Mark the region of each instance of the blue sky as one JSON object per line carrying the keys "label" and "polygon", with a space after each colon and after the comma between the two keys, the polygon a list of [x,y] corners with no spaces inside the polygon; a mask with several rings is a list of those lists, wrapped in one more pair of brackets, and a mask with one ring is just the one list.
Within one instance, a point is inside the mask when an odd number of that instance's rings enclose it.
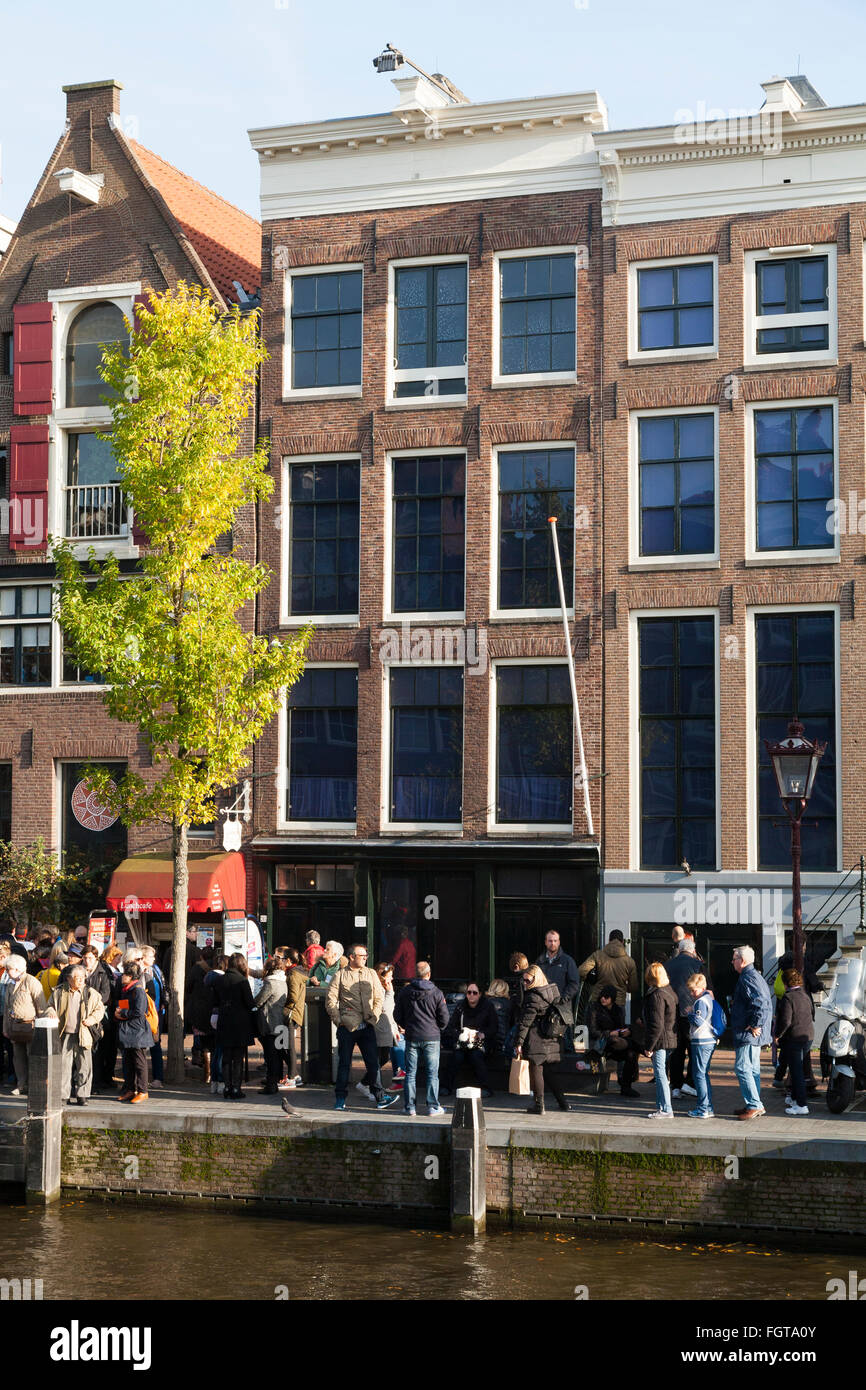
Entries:
{"label": "blue sky", "polygon": [[388,110],[393,89],[387,76],[375,73],[371,60],[389,40],[430,71],[443,71],[474,101],[597,89],[608,104],[611,126],[667,124],[698,108],[755,109],[763,98],[759,83],[778,73],[804,72],[831,106],[865,101],[866,4],[856,0],[761,0],[730,0],[714,8],[682,0],[438,0],[436,4],[369,0],[150,0],[144,7],[114,0],[45,1],[32,7],[0,0],[0,214],[18,218],[61,131],[65,108],[61,85],[111,77],[123,83],[122,116],[126,129],[144,144],[253,214],[258,212],[258,166],[245,133],[250,127]]}

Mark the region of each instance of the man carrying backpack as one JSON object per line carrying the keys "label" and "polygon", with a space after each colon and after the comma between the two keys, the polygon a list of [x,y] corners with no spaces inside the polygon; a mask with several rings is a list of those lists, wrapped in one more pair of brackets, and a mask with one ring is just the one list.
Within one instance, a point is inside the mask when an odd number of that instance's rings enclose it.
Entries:
{"label": "man carrying backpack", "polygon": [[690,1025],[689,1042],[697,1099],[695,1108],[688,1112],[691,1118],[713,1118],[714,1114],[711,1084],[708,1075],[711,1058],[726,1024],[724,1013],[707,987],[706,977],[700,973],[693,973],[686,982],[688,993],[693,1002],[684,1014]]}

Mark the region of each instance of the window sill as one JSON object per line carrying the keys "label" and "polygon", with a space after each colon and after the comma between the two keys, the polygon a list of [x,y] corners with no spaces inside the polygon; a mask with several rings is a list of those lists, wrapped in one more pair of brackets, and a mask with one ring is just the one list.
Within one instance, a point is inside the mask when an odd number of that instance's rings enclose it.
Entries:
{"label": "window sill", "polygon": [[281,399],[281,404],[290,404],[296,402],[318,400],[359,399],[363,394],[363,389],[361,385],[349,387],[344,386],[334,387],[301,389],[285,391]]}
{"label": "window sill", "polygon": [[701,347],[696,349],[673,349],[656,352],[647,352],[627,357],[627,364],[630,368],[656,364],[660,365],[674,363],[685,360],[694,362],[699,361],[711,361],[718,360],[719,354],[718,348]]}
{"label": "window sill", "polygon": [[423,834],[429,836],[445,837],[452,838],[456,835],[463,836],[463,823],[446,824],[438,823],[411,823],[399,824],[388,822],[380,828],[380,835],[398,838],[413,835]]}
{"label": "window sill", "polygon": [[76,559],[86,560],[91,549],[95,551],[98,557],[112,554],[122,559],[138,559],[140,554],[140,547],[123,537],[111,538],[95,538],[85,539],[65,537],[65,543],[69,544]]}
{"label": "window sill", "polygon": [[54,421],[59,428],[70,431],[77,428],[86,429],[111,425],[113,420],[112,413],[110,409],[100,405],[87,407],[81,406],[59,407],[54,410]]}
{"label": "window sill", "polygon": [[357,832],[357,822],[330,822],[278,821],[276,828],[278,833],[290,834],[294,832],[313,833],[318,832],[329,837],[335,835],[349,837],[354,837]]}
{"label": "window sill", "polygon": [[509,376],[494,375],[490,383],[493,389],[546,386],[570,385],[575,386],[577,382],[577,375],[576,371],[561,373],[533,373]]}
{"label": "window sill", "polygon": [[452,626],[465,624],[465,612],[461,611],[433,612],[426,612],[404,611],[406,612],[386,613],[383,618],[383,624],[390,625],[405,625],[410,626],[417,625],[431,626],[446,623]]}
{"label": "window sill", "polygon": [[487,825],[488,835],[493,836],[534,835],[541,836],[560,835],[566,837],[573,837],[575,833],[572,824],[566,825],[562,824],[516,823],[507,825],[495,823]]}
{"label": "window sill", "polygon": [[359,614],[353,615],[326,615],[322,616],[312,615],[306,616],[288,615],[281,615],[278,627],[288,629],[301,628],[308,625],[325,626],[360,627],[360,621]]}
{"label": "window sill", "polygon": [[703,557],[699,556],[691,557],[669,556],[652,559],[638,559],[631,561],[628,566],[629,572],[642,572],[669,569],[720,569],[720,559],[716,557]]}
{"label": "window sill", "polygon": [[751,554],[746,557],[744,563],[747,568],[757,568],[771,565],[783,565],[787,566],[806,565],[837,564],[841,563],[841,555],[837,552],[793,551],[785,552],[769,552],[765,555],[757,554]]}
{"label": "window sill", "polygon": [[[489,623],[538,622],[562,622],[562,611],[559,607],[542,610],[497,610],[490,615]],[[569,620],[573,620],[575,615],[573,608],[566,608],[566,615]]]}
{"label": "window sill", "polygon": [[424,410],[434,408],[466,408],[468,398],[466,394],[452,396],[430,396],[393,399],[387,400],[384,409],[388,411],[394,411],[418,409]]}
{"label": "window sill", "polygon": [[801,368],[824,367],[830,368],[838,366],[838,354],[817,355],[813,356],[793,353],[749,360],[744,363],[742,370],[748,372],[795,370]]}

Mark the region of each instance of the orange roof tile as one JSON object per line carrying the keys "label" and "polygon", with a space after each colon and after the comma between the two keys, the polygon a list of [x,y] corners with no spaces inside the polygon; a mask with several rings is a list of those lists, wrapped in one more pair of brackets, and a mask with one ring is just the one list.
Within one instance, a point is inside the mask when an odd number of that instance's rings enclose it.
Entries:
{"label": "orange roof tile", "polygon": [[232,282],[238,279],[247,293],[254,293],[261,283],[261,228],[260,223],[132,139],[128,143],[147,177],[160,193],[208,270],[215,284],[225,298],[233,302],[238,298]]}

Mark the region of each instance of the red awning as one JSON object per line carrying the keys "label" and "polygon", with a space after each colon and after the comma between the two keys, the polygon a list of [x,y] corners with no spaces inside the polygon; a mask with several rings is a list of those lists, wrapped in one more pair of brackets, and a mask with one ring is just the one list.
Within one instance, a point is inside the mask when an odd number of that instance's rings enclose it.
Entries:
{"label": "red awning", "polygon": [[[225,909],[244,914],[246,899],[245,867],[242,855],[237,852],[194,852],[188,856],[189,874],[188,911],[198,913],[220,913]],[[118,912],[129,910],[164,913],[173,911],[173,860],[166,856],[143,855],[126,858],[113,873],[106,900],[109,907]]]}

